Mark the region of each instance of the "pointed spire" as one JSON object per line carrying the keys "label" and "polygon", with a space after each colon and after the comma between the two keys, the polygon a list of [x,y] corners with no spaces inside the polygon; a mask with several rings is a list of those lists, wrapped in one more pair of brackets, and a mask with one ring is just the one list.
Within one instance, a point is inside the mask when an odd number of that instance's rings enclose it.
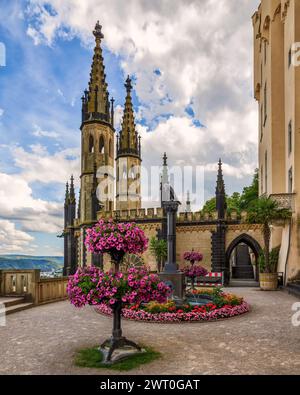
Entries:
{"label": "pointed spire", "polygon": [[220,158],[218,164],[218,169],[217,182],[216,193],[225,193],[225,187],[223,177],[222,166],[222,162]]}
{"label": "pointed spire", "polygon": [[78,203],[77,214],[77,218],[79,219],[81,215],[81,187],[79,190]]}
{"label": "pointed spire", "polygon": [[123,117],[122,123],[122,127],[119,135],[119,148],[117,152],[117,155],[129,154],[138,156],[140,159],[140,153],[139,136],[136,130],[134,119],[134,114],[132,100],[131,95],[132,85],[130,77],[128,76],[124,85],[127,93],[126,96]]}
{"label": "pointed spire", "polygon": [[187,191],[187,195],[186,206],[186,212],[189,213],[191,212],[191,204],[190,197],[190,193],[191,192]]}
{"label": "pointed spire", "polygon": [[89,85],[89,89],[85,91],[82,104],[83,122],[92,119],[98,119],[110,122],[108,95],[106,79],[105,68],[103,61],[101,42],[104,36],[101,30],[102,27],[97,20],[95,28],[93,32],[95,39],[95,43],[94,54],[91,68]]}
{"label": "pointed spire", "polygon": [[72,174],[71,178],[70,187],[69,199],[71,203],[74,203],[76,200],[75,195],[74,182],[74,178]]}
{"label": "pointed spire", "polygon": [[227,207],[226,203],[225,186],[223,178],[222,166],[222,162],[219,158],[218,167],[217,183],[216,188],[216,207],[218,214],[218,219],[224,219],[225,215],[225,211]]}
{"label": "pointed spire", "polygon": [[111,124],[113,128],[114,126],[114,103],[115,101],[113,97],[111,99],[111,116],[110,114],[111,120]]}
{"label": "pointed spire", "polygon": [[65,204],[67,204],[69,200],[69,185],[67,181],[66,185],[65,198]]}

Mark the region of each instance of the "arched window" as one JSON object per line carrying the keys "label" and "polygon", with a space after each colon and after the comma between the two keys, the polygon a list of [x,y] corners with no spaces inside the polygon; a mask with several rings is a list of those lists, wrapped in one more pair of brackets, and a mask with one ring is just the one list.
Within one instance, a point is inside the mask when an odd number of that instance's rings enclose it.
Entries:
{"label": "arched window", "polygon": [[104,154],[104,139],[102,135],[100,136],[99,145],[99,152],[102,154]]}
{"label": "arched window", "polygon": [[90,135],[89,138],[89,153],[93,153],[94,151],[94,140],[92,135]]}
{"label": "arched window", "polygon": [[113,155],[113,148],[112,139],[110,139],[109,142],[109,155],[112,159]]}
{"label": "arched window", "polygon": [[135,174],[134,165],[132,165],[130,171],[130,178],[133,179],[135,178]]}
{"label": "arched window", "polygon": [[123,165],[122,178],[125,179],[127,178],[127,168],[125,164]]}

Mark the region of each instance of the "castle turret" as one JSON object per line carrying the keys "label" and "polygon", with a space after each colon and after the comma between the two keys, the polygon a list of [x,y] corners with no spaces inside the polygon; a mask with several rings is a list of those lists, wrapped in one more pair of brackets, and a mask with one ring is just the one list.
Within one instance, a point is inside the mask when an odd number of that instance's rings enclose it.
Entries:
{"label": "castle turret", "polygon": [[137,209],[141,207],[141,192],[140,177],[141,155],[141,144],[140,137],[136,131],[131,93],[132,87],[131,80],[128,75],[125,85],[126,91],[126,97],[121,130],[117,139],[117,156],[116,160],[117,172],[117,188],[116,201],[117,209],[120,210]]}

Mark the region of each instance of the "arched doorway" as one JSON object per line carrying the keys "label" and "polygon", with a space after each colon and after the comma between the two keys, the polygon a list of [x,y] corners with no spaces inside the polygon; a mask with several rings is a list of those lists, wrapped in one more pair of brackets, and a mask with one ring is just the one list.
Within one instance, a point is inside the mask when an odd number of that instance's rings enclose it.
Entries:
{"label": "arched doorway", "polygon": [[247,234],[242,234],[232,241],[228,247],[226,253],[226,268],[230,274],[230,279],[245,280],[254,280],[258,281],[258,258],[262,250],[261,246],[254,238]]}

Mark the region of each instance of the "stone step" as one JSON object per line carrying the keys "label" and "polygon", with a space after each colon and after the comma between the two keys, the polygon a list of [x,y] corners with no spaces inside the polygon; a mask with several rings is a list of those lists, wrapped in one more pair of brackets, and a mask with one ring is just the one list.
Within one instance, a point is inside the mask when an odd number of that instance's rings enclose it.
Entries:
{"label": "stone step", "polygon": [[34,304],[30,302],[26,302],[28,303],[22,303],[8,307],[5,309],[6,315],[14,313],[31,308],[35,305]]}
{"label": "stone step", "polygon": [[300,284],[296,283],[289,283],[291,284],[287,284],[286,288],[289,293],[295,296],[300,298]]}
{"label": "stone step", "polygon": [[23,303],[25,303],[25,298],[23,297],[11,297],[7,296],[9,297],[0,297],[0,303],[4,304],[6,308],[17,305]]}
{"label": "stone step", "polygon": [[242,279],[231,279],[229,285],[231,287],[259,287],[259,282],[255,281],[256,280]]}

